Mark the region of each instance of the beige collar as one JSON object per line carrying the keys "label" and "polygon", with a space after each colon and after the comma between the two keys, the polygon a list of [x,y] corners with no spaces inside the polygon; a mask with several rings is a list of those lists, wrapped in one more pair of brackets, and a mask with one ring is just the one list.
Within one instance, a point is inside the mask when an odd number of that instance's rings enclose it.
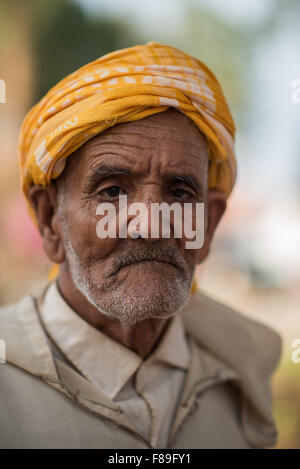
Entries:
{"label": "beige collar", "polygon": [[[43,322],[51,338],[63,353],[89,381],[100,386],[103,392],[112,399],[116,396],[128,380],[144,362],[141,357],[126,347],[106,335],[89,324],[71,309],[60,293],[57,285],[54,281],[47,290],[40,311]],[[147,360],[148,363],[155,361],[163,362],[171,366],[187,370],[190,356],[188,347],[180,314],[174,316],[157,347]]]}

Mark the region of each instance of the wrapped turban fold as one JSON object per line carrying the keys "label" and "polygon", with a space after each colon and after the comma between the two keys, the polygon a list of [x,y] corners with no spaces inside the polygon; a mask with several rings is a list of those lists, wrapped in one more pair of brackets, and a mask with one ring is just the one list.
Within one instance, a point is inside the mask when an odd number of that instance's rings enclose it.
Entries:
{"label": "wrapped turban fold", "polygon": [[34,184],[47,185],[62,173],[68,157],[88,140],[112,126],[120,123],[136,121],[174,107],[193,121],[206,138],[210,158],[209,175],[209,187],[222,190],[228,197],[233,187],[236,176],[236,163],[234,153],[234,139],[235,129],[234,122],[219,83],[213,73],[200,61],[172,47],[151,42],[145,45],[137,46],[110,53],[80,68],[63,79],[48,92],[41,101],[34,106],[26,116],[21,129],[19,144],[19,161],[21,166],[22,184],[25,197],[30,186]]}

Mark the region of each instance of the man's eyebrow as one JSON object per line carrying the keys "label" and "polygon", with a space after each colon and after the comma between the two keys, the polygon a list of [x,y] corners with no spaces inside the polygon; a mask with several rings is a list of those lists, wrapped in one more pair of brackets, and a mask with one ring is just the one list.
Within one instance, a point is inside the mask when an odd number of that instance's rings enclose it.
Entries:
{"label": "man's eyebrow", "polygon": [[203,185],[194,175],[190,174],[170,174],[169,173],[168,178],[172,180],[172,182],[181,182],[192,187],[200,196],[204,197],[204,189]]}
{"label": "man's eyebrow", "polygon": [[[103,164],[98,166],[90,172],[84,185],[83,193],[88,194],[93,192],[96,188],[99,182],[103,176],[122,174],[129,175],[133,173],[130,170],[124,167],[116,165],[108,164]],[[191,174],[168,173],[167,178],[173,182],[181,182],[192,187],[196,191],[199,196],[204,197],[204,188],[202,183],[198,179],[198,178]]]}
{"label": "man's eyebrow", "polygon": [[91,193],[97,186],[101,177],[110,175],[119,174],[131,174],[131,171],[123,167],[106,164],[101,164],[103,165],[98,166],[93,170],[91,172],[87,177],[87,179],[84,185],[83,192],[86,193]]}

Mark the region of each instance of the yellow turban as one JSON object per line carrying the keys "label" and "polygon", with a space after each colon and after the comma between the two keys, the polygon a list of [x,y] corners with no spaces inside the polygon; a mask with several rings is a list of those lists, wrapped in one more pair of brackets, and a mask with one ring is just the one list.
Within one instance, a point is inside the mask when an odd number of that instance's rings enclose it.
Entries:
{"label": "yellow turban", "polygon": [[22,125],[19,143],[19,158],[21,169],[23,189],[26,197],[28,188],[33,184],[48,185],[52,179],[58,177],[64,169],[67,157],[88,140],[108,128],[118,123],[136,121],[172,107],[180,111],[193,120],[202,133],[207,137],[210,155],[209,187],[221,189],[228,197],[236,179],[236,164],[234,154],[234,122],[218,81],[212,72],[200,61],[172,47],[152,42],[145,45],[132,47],[108,54],[82,67],[62,80],[49,91],[40,102],[35,105],[26,116]]}
{"label": "yellow turban", "polygon": [[34,184],[47,185],[62,173],[66,163],[66,158],[89,139],[116,124],[135,121],[166,110],[170,107],[176,108],[191,119],[205,136],[208,144],[210,164],[209,175],[209,187],[222,190],[228,197],[233,187],[236,176],[236,165],[234,153],[234,139],[235,129],[234,122],[219,83],[213,73],[200,61],[172,47],[151,42],[146,45],[137,46],[110,53],[86,65],[64,78],[47,93],[41,101],[34,106],[26,116],[21,129],[19,144],[19,159],[21,170],[23,191],[26,197],[28,188]]}

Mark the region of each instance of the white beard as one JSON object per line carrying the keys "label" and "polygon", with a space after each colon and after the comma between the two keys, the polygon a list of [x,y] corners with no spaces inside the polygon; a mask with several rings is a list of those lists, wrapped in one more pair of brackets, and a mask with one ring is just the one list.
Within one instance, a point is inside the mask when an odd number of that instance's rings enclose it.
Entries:
{"label": "white beard", "polygon": [[86,299],[90,303],[101,313],[114,319],[119,320],[124,328],[129,328],[140,321],[151,318],[167,318],[175,315],[188,304],[190,297],[190,291],[192,279],[192,274],[186,272],[185,278],[178,276],[170,281],[165,279],[162,288],[162,280],[160,277],[151,281],[151,286],[149,282],[141,283],[137,282],[134,287],[134,291],[125,290],[122,286],[116,286],[106,280],[101,284],[93,279],[88,268],[84,266],[73,246],[70,237],[68,224],[64,215],[61,215],[62,221],[65,253],[73,283],[80,292]]}

